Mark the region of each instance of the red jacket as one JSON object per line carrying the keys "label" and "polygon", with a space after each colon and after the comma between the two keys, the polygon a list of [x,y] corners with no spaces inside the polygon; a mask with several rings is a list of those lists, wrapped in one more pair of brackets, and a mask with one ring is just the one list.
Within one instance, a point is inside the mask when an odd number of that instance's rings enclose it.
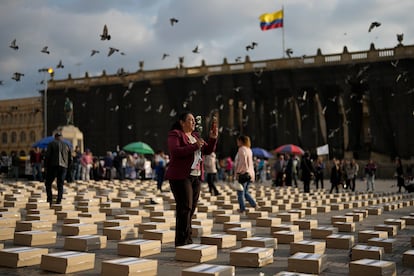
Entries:
{"label": "red jacket", "polygon": [[[166,179],[173,180],[179,180],[188,178],[190,176],[191,168],[194,158],[194,153],[198,148],[197,144],[190,144],[189,139],[182,130],[171,130],[168,134],[168,146],[170,157],[170,159],[166,173]],[[203,155],[211,154],[216,149],[217,139],[209,138],[207,145],[203,146],[201,150]],[[191,133],[198,138],[199,134],[196,132]],[[201,164],[201,175],[203,175],[203,164]]]}

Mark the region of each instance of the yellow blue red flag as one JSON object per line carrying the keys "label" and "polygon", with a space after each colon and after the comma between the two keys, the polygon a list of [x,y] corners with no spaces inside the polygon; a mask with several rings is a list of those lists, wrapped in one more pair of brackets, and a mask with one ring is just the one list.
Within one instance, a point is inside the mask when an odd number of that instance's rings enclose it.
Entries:
{"label": "yellow blue red flag", "polygon": [[283,13],[283,9],[272,13],[265,13],[263,14],[259,17],[260,21],[260,27],[262,31],[264,31],[277,28],[283,28],[283,19],[284,15]]}

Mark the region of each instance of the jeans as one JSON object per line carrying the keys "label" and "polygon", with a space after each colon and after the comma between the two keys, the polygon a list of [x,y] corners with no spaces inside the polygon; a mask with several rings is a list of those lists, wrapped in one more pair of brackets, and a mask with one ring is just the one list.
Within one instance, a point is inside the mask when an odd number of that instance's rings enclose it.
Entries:
{"label": "jeans", "polygon": [[57,186],[57,189],[58,193],[56,202],[59,203],[61,202],[63,195],[63,187],[64,181],[66,177],[67,168],[59,166],[52,166],[47,169],[45,185],[46,189],[47,197],[47,202],[51,203],[53,198],[52,193],[52,184],[56,177]]}
{"label": "jeans", "polygon": [[33,179],[34,181],[38,180],[39,181],[43,181],[43,178],[41,168],[42,168],[41,163],[33,163],[32,170]]}
{"label": "jeans", "polygon": [[240,211],[245,211],[246,208],[244,199],[246,199],[252,207],[256,207],[256,203],[249,193],[248,189],[250,184],[250,181],[247,182],[242,184],[244,188],[243,191],[237,191],[238,200],[240,209]]}
{"label": "jeans", "polygon": [[368,192],[371,188],[371,191],[374,191],[374,185],[375,179],[375,175],[369,176],[370,175],[366,175],[366,180],[367,190]]}

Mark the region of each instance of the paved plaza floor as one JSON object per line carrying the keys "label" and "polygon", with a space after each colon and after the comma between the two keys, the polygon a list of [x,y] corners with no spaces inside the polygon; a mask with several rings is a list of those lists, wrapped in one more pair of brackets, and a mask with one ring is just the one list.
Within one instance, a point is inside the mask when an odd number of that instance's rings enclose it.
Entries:
{"label": "paved plaza floor", "polygon": [[[414,215],[414,193],[397,193],[396,180],[376,180],[374,193],[366,193],[365,184],[361,179],[357,183],[357,192],[342,191],[337,195],[330,197],[329,190],[321,191],[312,190],[309,196],[302,194],[300,185],[299,190],[271,187],[270,183],[252,184],[251,193],[261,206],[268,206],[272,198],[284,199],[286,203],[291,199],[304,199],[304,202],[315,201],[320,205],[323,199],[332,198],[337,199],[323,204],[334,205],[349,203],[354,200],[356,195],[368,195],[359,197],[364,199],[363,206],[359,206],[324,212],[304,216],[303,218],[317,220],[319,226],[332,226],[331,220],[332,216],[343,215],[356,209],[363,210],[375,206],[383,210],[381,215],[369,215],[360,221],[355,221],[355,232],[342,233],[355,236],[355,244],[366,244],[358,242],[358,232],[362,230],[374,230],[374,225],[383,224],[385,220],[390,218],[399,219],[405,216]],[[73,183],[67,186],[65,191],[70,195],[65,197],[76,210],[77,203],[76,198],[88,191],[105,194],[109,197],[113,194],[121,195],[120,190],[127,194],[134,192],[140,204],[137,208],[146,208],[149,199],[155,200],[165,210],[171,208],[172,198],[171,192],[156,193],[156,182],[142,183],[129,181],[125,183],[96,182],[92,183]],[[410,242],[414,234],[414,225],[407,224],[404,229],[400,229],[394,237],[395,241],[392,252],[383,254],[383,260],[395,262],[398,275],[414,275],[414,266],[408,267],[403,265],[402,260],[403,253],[414,248]],[[288,259],[290,255],[290,244],[278,244],[274,252],[273,263],[260,267],[235,267],[235,275],[274,275],[282,271],[288,271]],[[181,275],[182,270],[199,264],[193,262],[177,261],[175,258],[176,250],[173,242],[162,244],[161,253],[144,257],[158,262],[158,275]],[[326,260],[325,267],[320,275],[349,275],[350,250],[325,248]],[[106,248],[90,251],[95,254],[95,265],[93,269],[75,273],[72,275],[100,275],[102,261],[120,258],[117,253],[118,240],[108,240]],[[16,182],[1,178],[0,188],[1,194],[1,207],[4,207],[5,195],[36,189],[41,192],[43,188],[41,183],[36,184],[23,180]],[[54,275],[55,273],[42,270],[38,264],[30,267],[14,268],[0,267],[0,275]],[[57,232],[57,240],[55,244],[36,246],[49,249],[49,253],[63,251],[65,237],[62,233],[63,220],[58,220],[53,225],[53,230]],[[241,247],[241,242],[237,240],[237,246],[218,250],[217,258],[206,262],[208,264],[230,265],[230,252]],[[242,214],[239,220],[251,222],[253,236],[262,237],[273,237],[269,227],[256,227],[256,220],[249,218],[246,214]],[[206,206],[224,203],[207,194],[207,184],[203,184],[203,189],[200,201],[200,205]],[[228,195],[227,199],[229,203],[237,203],[235,194],[224,182],[220,182],[216,185],[222,193]],[[212,233],[224,233],[223,224],[215,222],[212,213],[208,210],[206,218],[214,221]],[[301,230],[304,240],[320,240],[311,238],[311,233],[309,229]],[[285,204],[288,208],[272,213],[268,213],[268,217],[276,217],[279,213],[291,211],[290,204]],[[9,239],[0,242],[7,248],[15,247],[13,240]],[[95,222],[98,226],[98,234],[103,235],[103,222]],[[25,220],[26,212],[26,207],[20,207],[21,220]],[[200,237],[194,237],[194,243],[200,243]],[[142,222],[150,222],[150,217],[144,217]],[[107,220],[115,218],[111,215],[106,215]],[[325,189],[329,188],[329,183],[325,180]],[[382,199],[374,202],[369,203],[370,199]],[[169,188],[166,182],[163,187]],[[292,224],[292,222],[282,222],[286,224]],[[237,214],[236,208],[232,213]],[[141,234],[136,238],[143,238]]]}

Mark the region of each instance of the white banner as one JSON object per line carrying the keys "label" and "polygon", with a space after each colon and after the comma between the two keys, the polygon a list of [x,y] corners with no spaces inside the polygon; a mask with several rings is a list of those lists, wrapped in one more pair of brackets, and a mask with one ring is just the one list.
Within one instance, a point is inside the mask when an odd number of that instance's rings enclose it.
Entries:
{"label": "white banner", "polygon": [[318,147],[317,148],[317,154],[318,156],[323,155],[329,155],[329,145],[328,144]]}

